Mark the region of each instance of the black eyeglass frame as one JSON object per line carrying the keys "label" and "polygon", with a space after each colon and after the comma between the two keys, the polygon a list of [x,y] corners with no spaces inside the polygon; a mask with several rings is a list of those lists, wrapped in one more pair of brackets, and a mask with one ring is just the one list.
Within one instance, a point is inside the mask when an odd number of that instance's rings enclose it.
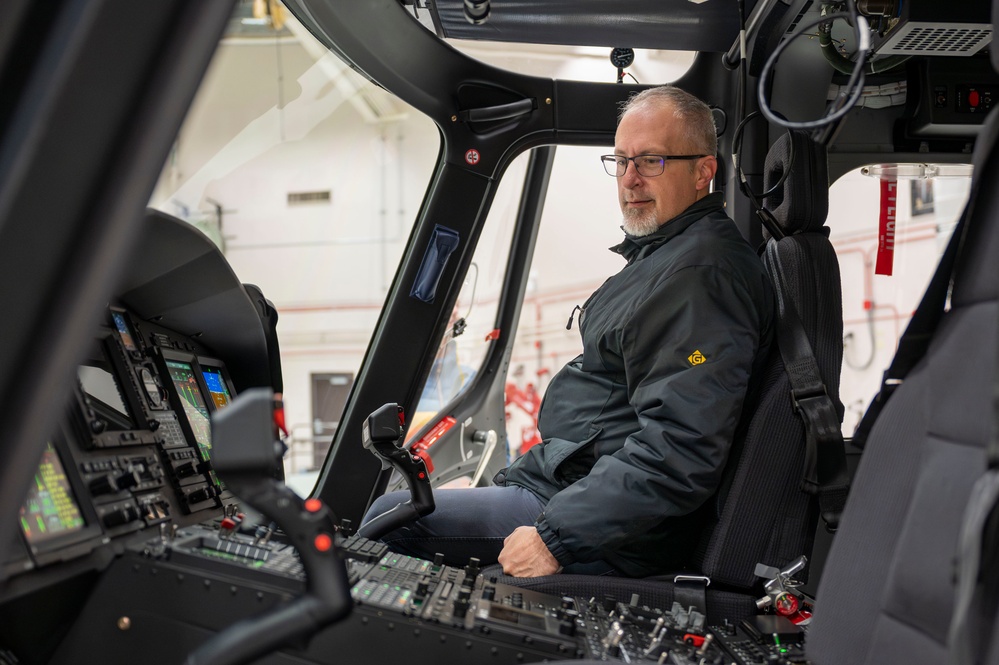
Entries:
{"label": "black eyeglass frame", "polygon": [[[621,155],[602,155],[600,158],[606,173],[612,177],[621,178],[627,173],[627,163],[630,161],[634,163],[637,173],[644,177],[655,177],[661,175],[665,170],[665,163],[670,160],[687,161],[710,156],[705,154],[691,155],[675,155],[641,154],[633,157],[625,157]],[[658,173],[645,173],[637,160],[651,157],[658,158]],[[620,160],[624,160],[624,169],[620,170]]]}

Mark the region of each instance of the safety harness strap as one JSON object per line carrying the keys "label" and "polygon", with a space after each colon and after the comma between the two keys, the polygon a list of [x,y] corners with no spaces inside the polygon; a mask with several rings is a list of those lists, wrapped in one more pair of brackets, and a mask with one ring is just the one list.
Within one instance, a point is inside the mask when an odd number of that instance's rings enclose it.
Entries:
{"label": "safety harness strap", "polygon": [[819,368],[799,315],[787,290],[776,240],[772,238],[767,244],[764,261],[774,283],[778,302],[777,338],[779,348],[791,387],[791,397],[796,411],[804,422],[806,431],[806,445],[804,466],[802,476],[802,490],[817,495],[821,516],[828,530],[836,531],[849,489],[849,477],[838,411],[822,379]]}

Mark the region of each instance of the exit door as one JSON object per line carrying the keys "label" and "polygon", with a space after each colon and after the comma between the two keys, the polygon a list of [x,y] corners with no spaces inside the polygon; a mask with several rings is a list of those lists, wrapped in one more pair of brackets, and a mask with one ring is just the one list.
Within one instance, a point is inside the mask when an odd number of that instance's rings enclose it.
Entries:
{"label": "exit door", "polygon": [[312,397],[312,417],[314,468],[320,468],[330,447],[332,439],[338,427],[353,380],[353,373],[318,373],[311,375]]}

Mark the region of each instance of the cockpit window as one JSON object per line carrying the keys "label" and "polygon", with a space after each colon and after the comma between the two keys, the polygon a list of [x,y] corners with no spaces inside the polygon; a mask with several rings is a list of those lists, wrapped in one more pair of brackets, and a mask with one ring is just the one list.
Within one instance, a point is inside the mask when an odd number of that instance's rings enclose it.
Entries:
{"label": "cockpit window", "polygon": [[523,153],[509,166],[504,174],[490,209],[488,217],[444,334],[438,345],[435,359],[419,400],[415,415],[411,418],[407,434],[412,437],[450,402],[469,387],[497,336],[494,329],[517,216],[517,208],[528,161],[528,153]]}
{"label": "cockpit window", "polygon": [[241,282],[255,284],[277,308],[290,451],[285,457],[286,475],[296,490],[308,494],[337,427],[346,396],[362,360],[431,177],[440,148],[439,131],[429,119],[361,76],[321,45],[289,14],[283,12],[281,29],[274,29],[273,14],[258,18],[243,15],[253,3],[240,3],[180,132],[151,201],[151,206],[195,224],[218,244]]}
{"label": "cockpit window", "polygon": [[600,157],[610,150],[606,147],[559,146],[556,151],[546,202],[537,239],[505,388],[508,458],[512,460],[540,441],[537,420],[543,395],[554,373],[582,351],[578,310],[607,277],[619,271],[624,265],[623,258],[607,249],[624,239],[615,182],[604,170]]}
{"label": "cockpit window", "polygon": [[[844,436],[851,436],[873,397],[880,387],[883,372],[890,363],[898,342],[920,300],[962,212],[970,190],[969,170],[943,164],[940,168],[918,168],[914,165],[889,169],[881,165],[854,170],[841,178],[831,187],[828,223],[831,240],[839,259],[843,291],[844,353],[841,381],[841,398],[846,410],[843,426]],[[894,256],[879,251],[879,227],[882,208],[882,182],[895,182]],[[919,177],[940,173],[943,177]]]}
{"label": "cockpit window", "polygon": [[[607,249],[624,238],[614,179],[607,176],[599,158],[608,147],[558,146],[556,153],[505,384],[505,406],[508,461],[539,441],[536,421],[543,394],[554,372],[582,351],[575,310],[609,276],[625,265],[620,256]],[[439,344],[437,357],[422,396],[411,434],[464,388],[474,376],[488,349],[487,337],[494,320],[502,273],[509,250],[528,155],[520,155],[504,174],[483,233],[496,233],[494,237],[480,239],[451,321],[464,318],[465,330],[456,338],[450,326]],[[573,314],[573,324],[567,329],[569,316]]]}

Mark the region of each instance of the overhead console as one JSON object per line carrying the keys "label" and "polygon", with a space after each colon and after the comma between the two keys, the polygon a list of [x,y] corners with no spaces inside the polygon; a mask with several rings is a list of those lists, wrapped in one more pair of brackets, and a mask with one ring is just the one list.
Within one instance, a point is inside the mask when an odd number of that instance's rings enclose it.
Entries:
{"label": "overhead console", "polygon": [[934,150],[935,142],[951,140],[965,141],[976,136],[987,114],[999,100],[999,76],[992,68],[988,57],[976,56],[965,58],[928,58],[909,67],[909,96],[905,117],[897,124],[895,142],[904,149],[919,151]]}

